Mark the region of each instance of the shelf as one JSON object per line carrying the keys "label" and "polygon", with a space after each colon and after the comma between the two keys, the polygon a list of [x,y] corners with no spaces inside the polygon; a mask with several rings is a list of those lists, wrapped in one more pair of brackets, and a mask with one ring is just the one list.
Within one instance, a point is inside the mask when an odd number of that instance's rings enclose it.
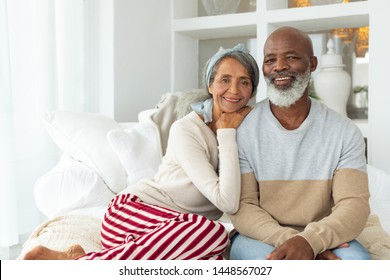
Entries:
{"label": "shelf", "polygon": [[285,9],[271,10],[266,13],[267,17],[267,22],[275,27],[275,28],[287,25],[295,27],[307,32],[315,31],[338,28],[357,27],[369,25],[368,5],[366,0],[360,2],[356,2],[345,4],[331,4],[327,5]]}
{"label": "shelf", "polygon": [[208,39],[223,38],[249,36],[256,36],[256,12],[249,13],[244,13],[202,17],[179,19],[173,21],[173,31],[179,33],[184,34],[199,39]]}
{"label": "shelf", "polygon": [[[390,172],[389,162],[390,150],[386,148],[390,140],[390,130],[387,123],[390,116],[390,111],[387,106],[390,102],[390,95],[385,94],[387,87],[386,66],[390,64],[390,58],[387,54],[390,47],[386,40],[387,28],[390,18],[388,14],[390,7],[390,0],[371,0],[306,7],[288,8],[290,0],[256,0],[256,11],[214,16],[198,16],[204,12],[199,12],[199,0],[171,0],[173,5],[172,14],[172,75],[171,86],[173,91],[197,87],[201,76],[201,71],[205,62],[215,51],[219,46],[232,46],[239,41],[246,42],[252,38],[256,38],[257,49],[256,56],[258,61],[262,61],[262,47],[269,34],[277,28],[283,26],[292,26],[308,33],[322,33],[326,38],[330,36],[330,30],[338,28],[355,28],[369,25],[370,30],[369,39],[370,63],[367,76],[370,89],[369,116],[365,113],[368,119],[353,119],[368,141],[368,162]],[[266,94],[265,81],[261,80],[257,97],[261,100]],[[326,49],[326,45],[321,40],[319,48]],[[361,115],[351,114],[350,118],[360,118]]]}

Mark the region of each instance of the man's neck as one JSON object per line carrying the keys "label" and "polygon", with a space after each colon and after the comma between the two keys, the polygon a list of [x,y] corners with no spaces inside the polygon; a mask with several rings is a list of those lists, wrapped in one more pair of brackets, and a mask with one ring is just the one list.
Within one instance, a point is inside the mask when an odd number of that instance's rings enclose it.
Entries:
{"label": "man's neck", "polygon": [[311,105],[311,101],[306,92],[296,103],[288,107],[280,107],[270,103],[270,107],[272,112],[275,117],[280,123],[282,126],[288,130],[294,130],[298,128],[304,121],[308,115],[310,110]]}

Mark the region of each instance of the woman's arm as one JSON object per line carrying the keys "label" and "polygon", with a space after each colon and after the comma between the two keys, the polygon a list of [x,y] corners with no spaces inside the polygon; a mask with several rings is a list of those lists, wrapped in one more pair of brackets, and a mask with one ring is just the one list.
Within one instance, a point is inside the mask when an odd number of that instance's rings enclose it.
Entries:
{"label": "woman's arm", "polygon": [[[170,134],[170,144],[175,150],[176,161],[184,171],[191,181],[205,197],[219,209],[223,212],[230,213],[234,213],[238,208],[240,192],[240,174],[236,138],[236,130],[232,128],[226,129],[218,129],[217,135],[217,139],[212,131],[205,124],[201,126],[195,126],[185,122],[181,122],[172,126]],[[219,155],[219,164],[216,160],[216,155]],[[212,157],[215,161],[212,163]]]}

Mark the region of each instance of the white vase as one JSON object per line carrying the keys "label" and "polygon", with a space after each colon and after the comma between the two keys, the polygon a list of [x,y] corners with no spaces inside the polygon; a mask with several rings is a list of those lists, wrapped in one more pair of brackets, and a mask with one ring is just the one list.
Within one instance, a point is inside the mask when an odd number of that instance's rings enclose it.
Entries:
{"label": "white vase", "polygon": [[347,112],[346,110],[349,97],[351,90],[351,76],[343,69],[345,65],[342,62],[342,56],[334,52],[334,43],[332,39],[329,39],[327,46],[328,50],[326,54],[321,56],[320,71],[314,78],[314,86],[316,94],[322,102],[332,109],[341,114],[347,117]]}
{"label": "white vase", "polygon": [[352,105],[357,108],[367,108],[368,106],[368,92],[366,91],[359,91],[361,92],[353,93],[352,96]]}
{"label": "white vase", "polygon": [[215,15],[228,14],[235,13],[237,10],[240,3],[240,0],[202,0],[202,3],[208,15]]}

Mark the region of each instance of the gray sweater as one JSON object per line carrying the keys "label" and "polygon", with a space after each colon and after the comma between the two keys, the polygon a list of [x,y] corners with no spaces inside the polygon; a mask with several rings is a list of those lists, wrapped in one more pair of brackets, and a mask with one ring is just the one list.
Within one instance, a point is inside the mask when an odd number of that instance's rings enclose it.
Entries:
{"label": "gray sweater", "polygon": [[311,245],[315,255],[327,249],[336,247],[342,243],[356,238],[363,228],[370,212],[368,202],[369,197],[365,155],[365,144],[361,132],[351,120],[338,114],[313,98],[309,115],[299,128],[292,130],[285,129],[271,113],[268,98],[258,104],[246,118],[237,131],[237,138],[242,178],[240,209],[231,218],[236,229],[243,234],[275,246],[298,234],[304,237]]}

